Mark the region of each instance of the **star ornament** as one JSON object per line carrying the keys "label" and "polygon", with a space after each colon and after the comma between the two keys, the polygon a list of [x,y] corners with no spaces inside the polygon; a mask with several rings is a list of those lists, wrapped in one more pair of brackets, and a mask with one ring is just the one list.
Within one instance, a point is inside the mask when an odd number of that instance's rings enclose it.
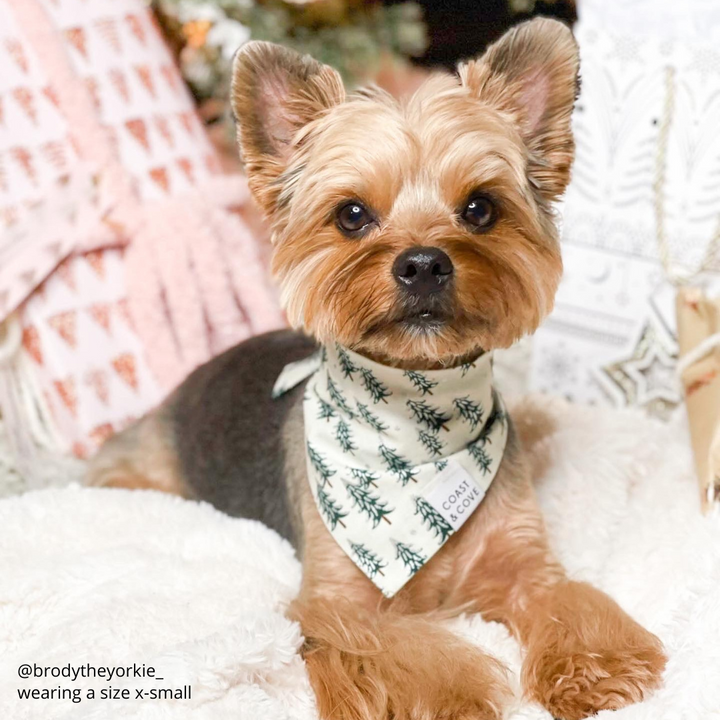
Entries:
{"label": "star ornament", "polygon": [[636,342],[629,355],[600,368],[600,379],[604,389],[620,405],[641,407],[654,416],[666,419],[681,402],[680,388],[675,373],[677,358],[677,352],[667,346],[649,322],[644,325]]}

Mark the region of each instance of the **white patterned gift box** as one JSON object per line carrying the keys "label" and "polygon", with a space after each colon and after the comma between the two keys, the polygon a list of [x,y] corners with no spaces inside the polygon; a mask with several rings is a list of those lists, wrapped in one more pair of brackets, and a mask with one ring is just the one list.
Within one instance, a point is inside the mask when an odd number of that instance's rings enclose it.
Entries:
{"label": "white patterned gift box", "polygon": [[152,407],[196,365],[252,333],[279,326],[283,320],[267,280],[256,241],[240,218],[227,210],[248,200],[244,178],[219,175],[220,164],[149,9],[139,0],[0,0],[0,322],[0,407],[22,459],[29,461],[34,441],[88,455],[106,437]]}
{"label": "white patterned gift box", "polygon": [[[573,119],[577,150],[572,180],[561,208],[565,273],[554,312],[534,338],[530,388],[557,394],[582,402],[641,406],[658,417],[670,417],[680,405],[681,393],[675,374],[677,351],[674,302],[675,292],[659,259],[658,216],[672,271],[690,273],[704,264],[712,270],[720,267],[711,252],[720,216],[720,49],[720,6],[700,0],[687,3],[655,2],[603,2],[587,0],[579,7],[580,21],[575,31],[581,51],[582,89]],[[712,284],[718,277],[711,271],[702,277]]]}

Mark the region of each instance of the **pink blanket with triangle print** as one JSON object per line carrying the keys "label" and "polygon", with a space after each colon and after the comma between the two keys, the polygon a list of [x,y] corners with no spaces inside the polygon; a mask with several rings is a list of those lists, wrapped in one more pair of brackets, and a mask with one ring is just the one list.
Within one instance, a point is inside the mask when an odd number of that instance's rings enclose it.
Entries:
{"label": "pink blanket with triangle print", "polygon": [[[138,374],[146,371],[159,390],[147,394],[128,415],[157,400],[200,363],[247,336],[284,324],[263,260],[260,243],[231,208],[249,202],[244,177],[221,175],[218,159],[151,13],[141,0],[0,0],[0,299],[0,322],[18,310],[26,334],[24,352],[30,353],[38,305],[56,292],[32,300],[43,283],[56,288],[73,268],[91,267],[83,257],[102,257],[113,247],[105,297],[84,298],[85,288],[76,288],[73,306],[44,308],[42,315],[57,337],[65,341],[91,306],[123,307],[132,321]],[[86,370],[96,380],[53,378],[50,390],[59,382],[66,400],[87,384],[99,387],[96,371]],[[85,353],[80,332],[76,331],[75,354]],[[48,350],[43,360],[52,366],[57,357]],[[87,436],[95,417],[75,437]]]}

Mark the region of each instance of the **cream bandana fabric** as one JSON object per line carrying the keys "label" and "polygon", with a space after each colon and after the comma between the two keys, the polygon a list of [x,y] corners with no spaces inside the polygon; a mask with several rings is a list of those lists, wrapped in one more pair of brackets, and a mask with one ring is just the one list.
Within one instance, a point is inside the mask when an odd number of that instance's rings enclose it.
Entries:
{"label": "cream bandana fabric", "polygon": [[[315,501],[325,525],[345,552],[388,598],[392,596],[433,556],[479,505],[497,472],[506,445],[507,425],[502,398],[492,389],[492,357],[488,354],[457,368],[423,372],[405,371],[379,364],[340,346],[324,347],[306,388],[304,407],[308,476]],[[297,382],[313,368],[307,360],[287,367],[279,379],[275,392]]]}

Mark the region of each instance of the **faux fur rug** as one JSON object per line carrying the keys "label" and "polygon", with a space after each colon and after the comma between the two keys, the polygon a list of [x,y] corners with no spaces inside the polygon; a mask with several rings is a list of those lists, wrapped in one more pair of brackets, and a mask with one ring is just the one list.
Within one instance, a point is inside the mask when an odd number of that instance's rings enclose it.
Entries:
{"label": "faux fur rug", "polygon": [[[207,506],[153,493],[75,488],[48,490],[0,500],[0,718],[50,720],[315,720],[312,696],[298,650],[300,629],[283,617],[282,609],[298,589],[301,570],[289,546],[260,524],[227,518]],[[676,428],[656,425],[635,414],[584,409],[542,399],[532,400],[555,419],[556,429],[538,446],[538,489],[555,548],[573,577],[596,583],[664,641],[670,656],[663,689],[644,703],[616,713],[600,713],[605,720],[707,720],[720,716],[720,520],[701,518],[686,436]],[[516,675],[522,655],[504,627],[472,617],[453,621],[456,630],[501,658]],[[114,677],[49,677],[21,679],[17,673],[23,663],[68,673],[115,672]],[[547,712],[520,701],[507,715],[514,720],[549,720]],[[80,699],[21,699],[19,690],[38,693],[77,691]],[[119,666],[141,674],[143,664],[162,679],[119,676]],[[150,693],[174,688],[185,697],[155,700]]]}

